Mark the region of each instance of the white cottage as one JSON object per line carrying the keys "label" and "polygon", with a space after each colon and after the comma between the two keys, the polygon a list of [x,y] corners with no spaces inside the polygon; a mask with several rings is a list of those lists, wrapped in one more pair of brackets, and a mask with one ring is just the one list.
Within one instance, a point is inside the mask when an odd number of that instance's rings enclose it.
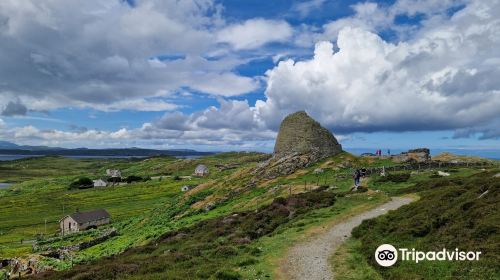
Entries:
{"label": "white cottage", "polygon": [[202,164],[200,164],[195,168],[194,175],[197,176],[207,176],[209,174],[209,170],[207,166]]}
{"label": "white cottage", "polygon": [[120,170],[108,169],[106,171],[106,175],[112,178],[121,178],[121,172]]}
{"label": "white cottage", "polygon": [[60,226],[61,234],[63,235],[84,230],[91,227],[95,227],[106,224],[110,224],[110,214],[106,210],[102,209],[92,211],[88,212],[77,212],[66,216],[60,220]]}
{"label": "white cottage", "polygon": [[97,179],[99,180],[93,180],[93,186],[96,187],[105,187],[107,186],[107,182],[101,179]]}

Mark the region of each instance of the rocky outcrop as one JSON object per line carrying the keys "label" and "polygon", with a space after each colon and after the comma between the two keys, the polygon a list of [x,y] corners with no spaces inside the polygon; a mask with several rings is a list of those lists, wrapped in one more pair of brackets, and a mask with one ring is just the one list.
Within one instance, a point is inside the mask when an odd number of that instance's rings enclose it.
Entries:
{"label": "rocky outcrop", "polygon": [[293,173],[297,169],[306,167],[324,158],[332,156],[342,152],[342,148],[332,133],[322,126],[303,111],[300,111],[287,116],[281,123],[274,149],[273,157],[260,166],[256,171],[259,176],[270,179],[283,175],[287,175]]}
{"label": "rocky outcrop", "polygon": [[420,148],[416,149],[410,150],[408,152],[404,152],[398,155],[396,155],[392,156],[393,161],[397,163],[415,162],[419,163],[428,162],[431,160],[430,154],[430,150],[427,148]]}

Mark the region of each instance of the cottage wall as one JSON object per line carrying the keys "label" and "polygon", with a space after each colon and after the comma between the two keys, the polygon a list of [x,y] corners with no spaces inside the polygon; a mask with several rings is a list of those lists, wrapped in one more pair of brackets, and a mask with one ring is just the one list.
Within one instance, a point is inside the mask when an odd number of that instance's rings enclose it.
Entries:
{"label": "cottage wall", "polygon": [[111,223],[110,222],[110,218],[105,218],[87,222],[85,223],[78,224],[71,216],[66,216],[65,218],[60,221],[60,226],[61,234],[65,235],[68,234],[81,231],[93,226],[98,226]]}
{"label": "cottage wall", "polygon": [[80,229],[77,222],[70,216],[67,216],[61,220],[60,223],[60,228],[61,232],[63,235],[75,232],[78,232]]}

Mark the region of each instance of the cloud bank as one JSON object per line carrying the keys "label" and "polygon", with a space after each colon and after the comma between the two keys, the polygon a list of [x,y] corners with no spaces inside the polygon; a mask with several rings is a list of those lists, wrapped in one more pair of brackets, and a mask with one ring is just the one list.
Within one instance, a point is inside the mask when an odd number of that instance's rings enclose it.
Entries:
{"label": "cloud bank", "polygon": [[[266,145],[275,137],[279,123],[286,114],[304,109],[323,124],[341,136],[356,132],[454,130],[455,138],[477,136],[482,139],[496,139],[500,137],[496,124],[500,123],[500,0],[470,1],[397,1],[389,7],[369,2],[353,5],[353,15],[329,22],[320,27],[303,25],[294,27],[284,20],[257,18],[236,22],[226,22],[220,5],[208,0],[168,1],[137,1],[134,7],[121,2],[53,0],[49,2],[8,0],[0,2],[0,112],[4,117],[24,115],[33,110],[48,110],[73,106],[106,111],[134,110],[166,112],[163,116],[152,120],[137,128],[118,128],[114,131],[86,130],[78,131],[44,130],[32,126],[10,127],[0,120],[0,137],[10,139],[88,143],[101,140],[102,144],[141,141],[158,141],[166,145],[188,144],[197,145],[224,145],[244,147]],[[265,77],[249,77],[238,74],[235,69],[251,60],[242,54],[261,49],[270,44],[293,42],[301,55],[280,61],[266,72]],[[190,113],[181,113],[182,105],[176,103],[179,92],[184,90],[199,93],[217,98],[219,105]],[[322,5],[323,1],[310,1],[308,5],[293,8],[304,16]],[[265,87],[264,94],[254,103],[236,97],[255,91]],[[394,24],[400,16],[424,18],[415,24]],[[307,49],[312,43],[315,50]],[[392,36],[381,36],[385,32]]]}

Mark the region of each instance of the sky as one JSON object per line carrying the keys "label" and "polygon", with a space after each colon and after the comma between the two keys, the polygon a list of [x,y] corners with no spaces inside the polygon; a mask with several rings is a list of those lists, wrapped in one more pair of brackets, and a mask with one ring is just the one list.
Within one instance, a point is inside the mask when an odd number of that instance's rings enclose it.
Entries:
{"label": "sky", "polygon": [[1,0],[0,5],[0,139],[18,144],[92,148],[135,147],[162,149],[190,148],[205,151],[249,150],[271,151],[281,120],[288,114],[303,110],[333,132],[345,148],[385,148],[402,149],[420,147],[447,149],[500,149],[500,0],[419,0],[367,1],[313,0],[296,1],[280,0],[85,0]]}

